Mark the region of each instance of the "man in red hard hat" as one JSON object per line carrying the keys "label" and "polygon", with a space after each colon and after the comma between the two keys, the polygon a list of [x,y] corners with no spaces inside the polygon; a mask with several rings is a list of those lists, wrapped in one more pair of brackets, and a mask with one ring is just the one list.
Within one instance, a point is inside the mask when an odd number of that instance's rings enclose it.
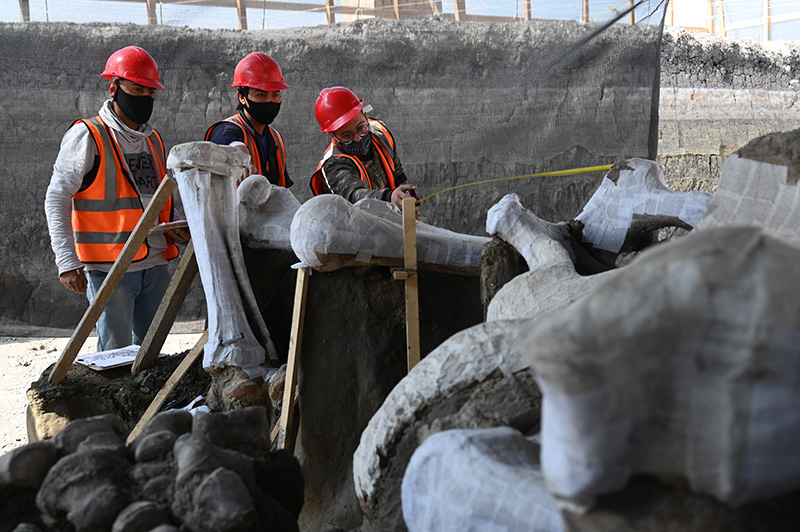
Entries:
{"label": "man in red hard hat", "polygon": [[313,194],[334,193],[340,195],[353,203],[365,198],[375,198],[390,202],[401,209],[403,198],[416,197],[416,186],[405,183],[407,179],[398,156],[394,137],[382,121],[368,118],[366,113],[372,109],[346,87],[329,87],[321,91],[315,105],[315,116],[323,132],[330,135],[331,143],[325,152],[310,183]]}
{"label": "man in red hard hat", "polygon": [[[45,199],[45,208],[51,241],[61,282],[69,289],[93,299],[165,175],[165,149],[161,137],[149,124],[156,91],[164,88],[160,81],[157,64],[145,50],[136,46],[128,46],[115,52],[108,58],[102,77],[107,79],[110,98],[101,107],[98,116],[76,121],[64,135]],[[97,322],[98,352],[141,343],[170,281],[166,262],[179,254],[173,241],[187,241],[188,233],[179,230],[151,235],[135,254],[133,261]],[[174,213],[171,198],[159,213],[157,224],[172,221]]]}
{"label": "man in red hard hat", "polygon": [[243,177],[253,174],[263,174],[271,183],[286,188],[293,184],[286,169],[286,154],[283,139],[279,132],[271,125],[279,112],[281,103],[281,91],[290,88],[285,81],[278,63],[262,52],[253,52],[244,57],[235,68],[233,86],[238,88],[237,93],[238,105],[236,114],[212,125],[206,132],[205,140],[218,144],[235,146],[240,148],[251,156],[251,165]]}

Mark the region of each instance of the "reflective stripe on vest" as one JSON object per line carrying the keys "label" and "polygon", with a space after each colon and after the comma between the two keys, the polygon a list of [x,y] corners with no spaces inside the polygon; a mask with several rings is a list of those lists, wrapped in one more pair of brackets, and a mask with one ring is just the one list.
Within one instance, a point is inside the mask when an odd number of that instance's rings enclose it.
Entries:
{"label": "reflective stripe on vest", "polygon": [[[89,130],[97,146],[99,161],[96,175],[87,188],[76,193],[73,199],[72,224],[77,255],[82,263],[110,263],[116,260],[143,213],[142,203],[124,163],[121,152],[110,131],[98,115],[91,119],[75,121],[84,124]],[[154,131],[147,141],[160,183],[165,175],[164,159],[165,155],[164,146],[159,134]],[[172,200],[171,196],[159,214],[159,222],[172,221]],[[167,236],[166,259],[178,256],[178,249]],[[146,258],[149,251],[146,242],[137,251],[133,260],[140,261]]]}
{"label": "reflective stripe on vest", "polygon": [[[223,122],[231,123],[236,125],[242,130],[244,139],[251,156],[253,165],[260,173],[262,170],[261,160],[256,139],[250,131],[249,127],[243,122],[240,115],[236,114],[212,125],[207,131],[204,140],[209,141],[213,129]],[[282,137],[278,131],[270,126],[267,126],[276,147],[276,156],[278,167],[279,186],[285,188],[286,184],[285,173],[285,146]]]}
{"label": "reflective stripe on vest", "polygon": [[[395,148],[394,138],[382,122],[372,119],[368,119],[371,126],[378,130],[382,135],[373,135],[373,139],[378,139],[378,142],[372,142],[380,159],[391,189],[396,188],[394,171],[395,167],[392,155]],[[332,157],[342,157],[347,158],[354,162],[360,173],[359,177],[369,189],[373,189],[370,178],[365,166],[358,157],[340,153],[333,154],[333,150],[336,145],[332,140],[318,165],[317,170],[312,177],[310,185],[314,194],[318,195],[331,192],[324,180],[321,169],[325,162]]]}

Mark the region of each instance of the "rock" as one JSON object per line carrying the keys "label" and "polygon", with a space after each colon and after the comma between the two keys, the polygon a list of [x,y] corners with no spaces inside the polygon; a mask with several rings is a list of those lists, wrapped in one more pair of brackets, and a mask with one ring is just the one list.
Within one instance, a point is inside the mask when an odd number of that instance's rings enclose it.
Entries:
{"label": "rock", "polygon": [[213,414],[200,412],[194,418],[193,434],[203,436],[212,444],[223,449],[233,450],[252,456],[264,455],[270,451],[270,428],[272,424],[268,416],[269,412],[265,407],[252,406],[238,410]]}
{"label": "rock", "polygon": [[112,527],[111,532],[148,532],[160,526],[171,526],[171,514],[161,507],[152,502],[135,502],[121,511],[114,522]]}
{"label": "rock", "polygon": [[87,438],[98,433],[105,432],[115,435],[123,441],[127,436],[128,432],[128,428],[118,415],[111,414],[96,416],[76,420],[63,428],[53,439],[59,451],[63,454],[67,454],[75,452],[83,441]]}
{"label": "rock", "polygon": [[10,490],[21,488],[38,488],[57,458],[57,449],[55,444],[49,440],[44,442],[35,442],[12,450],[0,456],[0,494]]}
{"label": "rock", "polygon": [[240,477],[231,471],[223,468],[218,468],[205,478],[195,491],[193,499],[194,503],[192,514],[184,516],[184,520],[195,530],[199,532],[237,532],[247,530],[255,523],[258,515],[247,489]]}
{"label": "rock", "polygon": [[140,463],[163,459],[170,455],[173,449],[174,444],[177,439],[178,435],[171,431],[165,430],[155,432],[151,432],[144,437],[140,436],[136,439],[135,450],[135,460]]}
{"label": "rock", "polygon": [[79,529],[91,529],[97,527],[110,527],[120,510],[129,504],[133,498],[133,494],[128,491],[131,487],[128,475],[131,466],[128,462],[112,452],[100,450],[70,454],[62,458],[49,470],[36,497],[36,503],[46,520],[53,524],[67,520]]}

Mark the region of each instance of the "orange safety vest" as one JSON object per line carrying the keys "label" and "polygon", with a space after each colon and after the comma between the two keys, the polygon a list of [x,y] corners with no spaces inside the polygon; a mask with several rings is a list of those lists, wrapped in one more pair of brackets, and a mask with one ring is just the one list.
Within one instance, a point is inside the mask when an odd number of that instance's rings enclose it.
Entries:
{"label": "orange safety vest", "polygon": [[[143,204],[125,164],[119,147],[109,129],[99,115],[91,119],[79,120],[72,125],[81,122],[88,128],[96,144],[99,156],[99,165],[92,181],[73,196],[72,225],[78,259],[84,263],[114,263],[144,212]],[[154,130],[147,140],[156,168],[159,184],[165,175],[165,154],[163,142],[159,134]],[[173,205],[171,196],[158,215],[161,223],[172,221]],[[178,249],[167,235],[167,245],[165,255],[168,260],[178,256]],[[133,262],[144,260],[148,255],[149,247],[145,241],[135,254]]]}
{"label": "orange safety vest", "polygon": [[[261,160],[256,140],[249,128],[242,120],[241,116],[238,113],[212,125],[207,131],[204,140],[209,141],[213,129],[220,124],[224,122],[232,123],[236,125],[242,130],[247,147],[250,152],[253,164],[260,173],[262,171]],[[285,173],[285,149],[284,142],[280,133],[271,126],[267,126],[272,136],[274,142],[277,148],[277,157],[279,181],[278,186],[285,188],[286,184]]]}
{"label": "orange safety vest", "polygon": [[[310,186],[315,196],[331,192],[322,174],[322,167],[327,160],[332,157],[342,157],[347,158],[354,162],[359,171],[361,180],[366,184],[369,189],[373,189],[370,177],[364,165],[358,157],[342,153],[333,140],[331,142],[311,179]],[[395,167],[393,159],[395,144],[393,137],[384,124],[378,120],[368,119],[370,125],[374,127],[379,134],[372,136],[379,141],[373,142],[385,172],[388,177],[391,189],[396,188],[395,181]]]}

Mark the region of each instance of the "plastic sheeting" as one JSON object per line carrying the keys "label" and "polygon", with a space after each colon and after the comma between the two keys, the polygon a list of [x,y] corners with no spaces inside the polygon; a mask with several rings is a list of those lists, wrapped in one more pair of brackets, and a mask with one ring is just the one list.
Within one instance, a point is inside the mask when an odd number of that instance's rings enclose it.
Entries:
{"label": "plastic sheeting", "polygon": [[[303,204],[297,212],[291,224],[291,245],[300,260],[313,267],[324,270],[338,269],[343,263],[338,259],[327,262],[327,255],[352,256],[352,263],[368,264],[375,258],[404,258],[402,214],[392,203],[367,198],[353,205],[340,196],[328,194],[316,197]],[[457,233],[421,222],[416,223],[417,244],[417,257],[419,262],[456,268],[480,268],[481,248],[488,238]]]}
{"label": "plastic sheeting", "polygon": [[[261,315],[252,315],[254,298],[246,274],[242,272],[243,262],[239,238],[235,183],[249,160],[249,156],[238,149],[206,142],[194,142],[175,146],[170,152],[168,162],[177,179],[184,208],[191,232],[198,266],[208,307],[208,320],[209,338],[204,348],[203,367],[239,366],[253,376],[263,372],[260,366],[265,360],[265,349],[256,338],[249,324],[251,319],[255,324]],[[261,333],[266,332],[266,343],[272,359],[277,357],[265,325]],[[245,308],[246,300],[252,299],[249,317]],[[237,268],[237,253],[240,264]]]}
{"label": "plastic sheeting", "polygon": [[589,242],[597,248],[613,252],[619,252],[633,223],[634,215],[644,215],[677,218],[692,227],[696,226],[704,216],[712,199],[712,195],[702,192],[679,192],[671,190],[666,186],[662,169],[656,162],[633,158],[614,166],[603,180],[599,188],[588,202],[576,219],[584,224],[583,237],[584,242]]}
{"label": "plastic sheeting", "polygon": [[403,515],[409,532],[449,531],[470,532],[559,532],[563,530],[559,507],[547,491],[539,463],[539,446],[508,426],[482,430],[454,430],[437,433],[428,438],[413,454],[402,481],[402,499]]}

